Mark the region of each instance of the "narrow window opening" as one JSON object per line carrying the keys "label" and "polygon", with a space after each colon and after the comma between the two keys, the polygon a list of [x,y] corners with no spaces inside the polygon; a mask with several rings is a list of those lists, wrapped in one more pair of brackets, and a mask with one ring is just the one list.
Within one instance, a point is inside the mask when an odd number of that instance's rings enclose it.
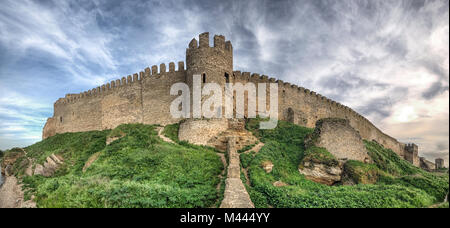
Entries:
{"label": "narrow window opening", "polygon": [[203,83],[206,83],[206,76],[205,72],[202,76],[202,79]]}
{"label": "narrow window opening", "polygon": [[229,75],[230,74],[226,73],[225,74],[226,83],[229,83],[230,79],[229,81]]}
{"label": "narrow window opening", "polygon": [[60,119],[61,124],[63,120],[61,116]]}

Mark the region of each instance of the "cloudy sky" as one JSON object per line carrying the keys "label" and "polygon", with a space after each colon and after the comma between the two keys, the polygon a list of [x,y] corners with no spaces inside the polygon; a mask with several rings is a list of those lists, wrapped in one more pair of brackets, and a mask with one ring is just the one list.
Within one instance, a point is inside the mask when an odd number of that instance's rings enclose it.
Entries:
{"label": "cloudy sky", "polygon": [[449,1],[398,0],[338,1],[333,0],[289,1],[167,1],[114,1],[110,0],[76,1],[47,0],[39,1],[15,0],[2,0],[0,11],[0,149],[29,145],[41,139],[41,132],[47,117],[52,116],[53,102],[67,93],[76,93],[90,89],[111,80],[140,71],[148,66],[183,60],[188,42],[202,32],[208,31],[212,34],[222,34],[233,42],[236,70],[246,71],[264,74],[297,84],[315,91],[351,107],[367,117],[385,132],[403,142],[414,142],[420,146],[420,154],[434,161],[434,157],[444,157],[448,165],[449,138]]}

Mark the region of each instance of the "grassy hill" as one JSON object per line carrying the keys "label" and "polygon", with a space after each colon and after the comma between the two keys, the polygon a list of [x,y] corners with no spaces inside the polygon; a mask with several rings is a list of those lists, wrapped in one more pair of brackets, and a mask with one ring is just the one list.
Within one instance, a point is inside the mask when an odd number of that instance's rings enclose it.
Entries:
{"label": "grassy hill", "polygon": [[[25,148],[26,153],[14,163],[13,171],[24,182],[25,196],[29,199],[33,194],[38,207],[216,207],[223,197],[224,181],[220,174],[225,169],[215,149],[191,145],[185,142],[180,142],[177,137],[178,125],[169,125],[163,131],[165,135],[177,143],[167,143],[159,138],[154,125],[126,124],[112,130],[59,134]],[[322,148],[305,149],[304,138],[314,130],[281,121],[275,130],[258,130],[259,119],[249,121],[246,127],[266,145],[257,153],[241,153],[241,165],[248,173],[249,183],[245,185],[256,207],[425,207],[442,202],[449,189],[449,175],[429,173],[415,167],[397,156],[394,152],[386,149],[374,142],[364,142],[375,164],[366,164],[350,160],[345,166],[346,178],[356,184],[350,186],[346,185],[330,186],[319,184],[306,179],[298,170],[300,164],[305,160],[321,160],[331,164],[337,163],[335,157]],[[33,161],[33,166],[44,163],[47,157],[52,154],[56,154],[64,157],[64,164],[51,178],[38,175],[29,177],[24,174],[28,164],[26,160]],[[263,162],[271,161],[274,165],[272,173],[266,173],[262,167]],[[5,152],[5,158],[9,154],[20,153],[20,149]],[[277,181],[283,182],[286,186],[276,187],[272,184]],[[107,146],[107,138],[119,138]],[[88,161],[93,162],[89,168],[85,167]],[[242,173],[242,179],[246,182],[246,177]]]}
{"label": "grassy hill", "polygon": [[[38,175],[23,178],[24,185],[27,197],[34,195],[38,207],[203,207],[209,207],[215,204],[219,196],[216,186],[220,182],[219,175],[224,167],[219,158],[212,149],[185,144],[181,145],[163,142],[157,135],[154,126],[138,124],[120,125],[112,131],[111,130],[76,133],[67,133],[54,136],[26,148],[27,156],[40,164],[52,153],[63,155],[66,164],[52,177],[48,178]],[[84,172],[82,171],[87,160],[95,153],[99,153],[98,159]],[[104,142],[108,136],[116,137],[120,135],[124,136],[108,145]],[[23,173],[23,169],[17,168],[17,174]]]}
{"label": "grassy hill", "polygon": [[[448,174],[440,175],[426,172],[414,166],[402,159],[392,151],[384,148],[375,142],[364,141],[375,164],[366,164],[356,161],[348,161],[345,168],[348,177],[358,184],[350,186],[328,186],[310,181],[298,172],[299,165],[303,159],[325,159],[325,163],[334,161],[333,156],[326,151],[316,150],[317,154],[305,150],[304,139],[313,130],[281,121],[276,129],[270,130],[257,130],[259,120],[255,119],[247,123],[247,128],[260,138],[266,145],[256,154],[241,154],[243,168],[247,168],[250,184],[246,186],[256,207],[337,207],[341,208],[354,207],[426,207],[436,203],[442,202],[449,189],[449,179]],[[261,164],[270,160],[274,165],[272,173],[266,173]],[[283,181],[288,186],[276,187],[272,184],[276,181]],[[364,184],[366,181],[375,180],[375,184]]]}

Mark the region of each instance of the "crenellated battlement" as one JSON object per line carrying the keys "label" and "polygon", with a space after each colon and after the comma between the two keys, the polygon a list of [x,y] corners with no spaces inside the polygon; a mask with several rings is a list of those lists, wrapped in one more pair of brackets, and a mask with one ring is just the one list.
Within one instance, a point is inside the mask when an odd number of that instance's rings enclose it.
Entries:
{"label": "crenellated battlement", "polygon": [[405,144],[404,148],[405,154],[405,156],[404,156],[406,160],[417,166],[419,166],[420,162],[420,160],[418,156],[418,147],[416,144],[412,143],[407,143],[409,144]]}
{"label": "crenellated battlement", "polygon": [[175,63],[170,61],[169,65],[169,69],[170,70],[166,71],[166,64],[163,63],[158,66],[153,64],[152,68],[148,67],[138,73],[135,73],[131,75],[125,76],[119,79],[114,80],[107,83],[94,88],[87,91],[82,92],[78,94],[66,94],[64,98],[60,98],[56,101],[54,105],[57,106],[61,105],[72,104],[82,99],[86,98],[87,99],[107,95],[111,92],[118,90],[127,86],[131,86],[142,83],[142,81],[148,78],[149,79],[153,77],[158,78],[164,75],[170,76],[170,74],[175,73],[185,73],[184,65],[184,61],[179,61],[177,70],[175,67]]}
{"label": "crenellated battlement", "polygon": [[210,41],[209,34],[210,33],[206,32],[199,35],[199,40],[197,43],[197,39],[193,38],[190,42],[188,46],[188,50],[203,49],[207,48],[210,49],[212,48],[219,51],[226,51],[231,53],[233,51],[231,42],[230,41],[226,41],[224,36],[222,35],[215,35],[213,38],[213,46],[210,46]]}
{"label": "crenellated battlement", "polygon": [[264,83],[262,82],[278,83],[283,90],[280,89],[280,91],[287,90],[292,90],[292,93],[304,94],[307,99],[315,100],[322,103],[324,105],[334,108],[337,112],[341,112],[349,117],[353,118],[359,121],[365,121],[369,122],[367,119],[352,109],[340,103],[326,97],[316,92],[297,85],[296,84],[292,84],[288,82],[284,82],[283,80],[263,75],[261,77],[259,73],[244,72],[238,71],[233,71],[233,75],[237,82],[246,83],[244,82]]}

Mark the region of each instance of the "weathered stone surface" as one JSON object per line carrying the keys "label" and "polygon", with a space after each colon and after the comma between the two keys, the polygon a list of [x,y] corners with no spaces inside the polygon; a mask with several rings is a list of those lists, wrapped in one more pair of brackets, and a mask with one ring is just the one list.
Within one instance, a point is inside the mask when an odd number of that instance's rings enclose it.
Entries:
{"label": "weathered stone surface", "polygon": [[273,183],[273,186],[278,187],[288,186],[289,185],[281,181],[277,181]]}
{"label": "weathered stone surface", "polygon": [[323,164],[319,164],[305,163],[304,165],[299,168],[299,172],[304,175],[305,175],[306,178],[315,182],[324,184],[328,185],[332,185],[336,183],[337,182],[341,181],[342,168],[339,166],[328,166]]}
{"label": "weathered stone surface", "polygon": [[36,203],[31,200],[25,201],[24,198],[24,193],[22,190],[22,184],[19,184],[17,178],[14,176],[8,176],[10,177],[6,177],[5,182],[0,188],[0,208],[34,208],[36,207]]}
{"label": "weathered stone surface", "polygon": [[435,159],[435,168],[436,170],[439,169],[446,167],[444,165],[444,159],[440,158],[436,158],[438,159]]}
{"label": "weathered stone surface", "polygon": [[239,164],[234,164],[230,162],[230,165],[228,167],[228,178],[240,178],[240,168]]}
{"label": "weathered stone surface", "polygon": [[361,137],[357,131],[349,125],[349,121],[344,119],[327,118],[321,120],[317,122],[316,127],[314,132],[307,141],[308,146],[314,146],[326,148],[329,152],[339,159],[358,160],[364,162],[369,162],[371,161]]}
{"label": "weathered stone surface", "polygon": [[64,159],[61,157],[63,156],[52,154],[50,156],[52,160],[58,164],[63,164]]}
{"label": "weathered stone surface", "polygon": [[102,152],[98,152],[92,155],[92,156],[88,158],[88,160],[85,164],[82,170],[82,172],[86,172],[87,169],[97,160],[101,153]]}
{"label": "weathered stone surface", "polygon": [[[16,161],[21,157],[25,156],[25,151],[21,148],[12,148],[10,152],[3,157],[1,167],[2,168],[1,173],[7,176],[9,176],[13,175],[13,166]],[[28,162],[27,158],[26,160],[25,158],[20,165],[21,166],[23,166],[28,165],[23,163]]]}
{"label": "weathered stone surface", "polygon": [[420,168],[425,169],[423,170],[431,171],[435,170],[436,166],[436,164],[432,162],[429,161],[423,157],[420,157]]}
{"label": "weathered stone surface", "polygon": [[40,164],[36,164],[35,166],[34,175],[39,175],[46,176],[49,175],[45,172],[44,168],[45,167]]}
{"label": "weathered stone surface", "polygon": [[226,149],[227,138],[231,136],[236,137],[236,149],[239,150],[247,146],[255,144],[258,141],[256,137],[255,137],[249,132],[245,130],[229,129],[223,132],[222,132],[218,135],[210,139],[207,144],[221,151],[225,151]]}
{"label": "weathered stone surface", "polygon": [[234,158],[239,158],[236,149],[236,138],[231,136],[228,140],[227,153],[228,151],[229,157],[228,176],[227,176],[225,189],[224,198],[219,208],[255,208],[246,189],[240,178],[240,163],[239,159],[231,159]]}
{"label": "weathered stone surface", "polygon": [[273,171],[272,170],[274,166],[272,162],[270,161],[265,161],[261,163],[262,168],[267,172],[265,173],[269,173]]}
{"label": "weathered stone surface", "polygon": [[416,144],[412,143],[410,144],[406,144],[405,147],[404,158],[408,161],[414,165],[418,167],[420,167],[420,160],[418,154],[418,147]]}
{"label": "weathered stone surface", "polygon": [[208,141],[214,137],[227,130],[228,128],[228,123],[227,119],[200,119],[198,120],[194,119],[190,119],[181,123],[179,128],[179,132],[178,136],[180,141],[187,141],[190,143],[200,145],[208,145]]}
{"label": "weathered stone surface", "polygon": [[165,127],[160,127],[156,129],[158,133],[158,137],[159,137],[164,141],[170,143],[176,143],[173,140],[167,137],[163,134],[164,128]]}
{"label": "weathered stone surface", "polygon": [[10,176],[13,175],[12,169],[12,165],[8,164],[5,169],[5,174],[6,176]]}
{"label": "weathered stone surface", "polygon": [[63,158],[61,156],[52,154],[46,158],[46,163],[45,161],[44,165],[36,164],[34,172],[34,175],[41,175],[47,177],[49,177],[53,175],[64,162]]}
{"label": "weathered stone surface", "polygon": [[226,189],[224,195],[224,199],[221,204],[220,208],[254,208],[254,206],[250,199],[250,197],[247,192],[240,178],[227,178],[226,183]]}

